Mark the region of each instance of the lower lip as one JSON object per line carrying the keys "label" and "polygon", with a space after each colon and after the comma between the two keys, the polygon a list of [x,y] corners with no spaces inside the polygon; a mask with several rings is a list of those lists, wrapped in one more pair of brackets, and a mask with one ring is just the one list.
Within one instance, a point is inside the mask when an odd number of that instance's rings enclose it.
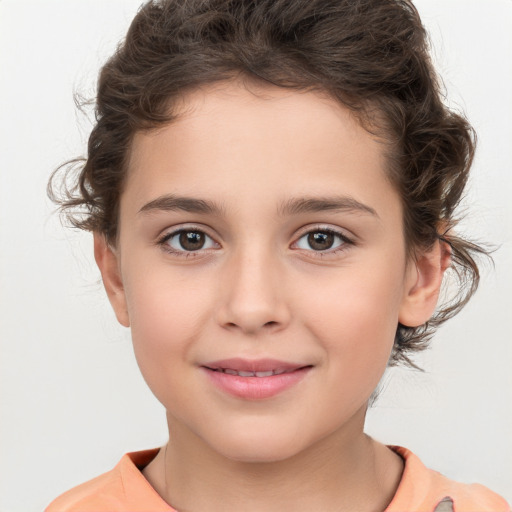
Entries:
{"label": "lower lip", "polygon": [[273,397],[293,386],[303,379],[312,367],[306,367],[287,373],[265,377],[243,377],[236,375],[232,375],[210,369],[205,367],[201,367],[213,384],[218,388],[236,397],[248,400],[259,400]]}

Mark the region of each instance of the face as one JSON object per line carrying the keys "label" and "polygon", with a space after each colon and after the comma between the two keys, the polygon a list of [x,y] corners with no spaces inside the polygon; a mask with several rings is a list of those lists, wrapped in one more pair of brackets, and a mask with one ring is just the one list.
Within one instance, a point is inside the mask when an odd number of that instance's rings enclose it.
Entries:
{"label": "face", "polygon": [[[400,199],[385,175],[384,146],[361,127],[344,107],[313,92],[301,93],[268,87],[255,94],[234,81],[197,90],[186,97],[183,114],[176,122],[154,132],[137,134],[133,143],[126,184],[121,200],[118,244],[110,256],[119,274],[114,278],[103,276],[120,323],[131,326],[135,355],[149,387],[167,410],[170,430],[222,456],[241,461],[283,460],[310,448],[323,439],[362,432],[367,401],[386,368],[398,322],[411,310],[410,298],[418,284],[418,270],[406,262]],[[253,371],[261,376],[233,373]]]}

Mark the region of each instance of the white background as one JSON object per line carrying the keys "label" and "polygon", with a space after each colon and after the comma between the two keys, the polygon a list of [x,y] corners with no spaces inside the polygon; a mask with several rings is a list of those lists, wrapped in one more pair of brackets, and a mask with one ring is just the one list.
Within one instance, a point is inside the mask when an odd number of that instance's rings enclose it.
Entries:
{"label": "white background", "polygon": [[[44,192],[50,171],[65,160],[84,153],[90,124],[73,106],[73,89],[93,97],[98,68],[123,36],[140,0],[31,0],[0,0],[0,233],[1,437],[0,512],[37,512],[63,491],[113,467],[124,452],[159,446],[167,440],[164,411],[142,381],[132,354],[128,332],[115,323],[93,263],[91,235],[62,228]],[[464,109],[479,134],[479,148],[467,201],[469,214],[462,228],[476,237],[501,246],[495,255],[496,269],[486,268],[479,292],[463,312],[440,330],[430,350],[418,360],[427,371],[423,374],[407,370],[392,370],[384,380],[384,393],[368,417],[368,432],[386,443],[404,445],[418,454],[424,463],[459,481],[481,482],[512,501],[512,296],[512,157],[512,2],[508,0],[424,0],[416,2],[435,45],[435,60],[447,86],[450,102]]]}

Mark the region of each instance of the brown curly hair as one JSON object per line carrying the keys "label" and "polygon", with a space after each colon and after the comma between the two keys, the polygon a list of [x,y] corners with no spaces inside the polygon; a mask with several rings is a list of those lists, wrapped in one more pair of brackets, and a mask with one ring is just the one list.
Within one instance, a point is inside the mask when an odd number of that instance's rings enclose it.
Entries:
{"label": "brown curly hair", "polygon": [[87,157],[69,161],[54,172],[48,186],[49,196],[58,204],[73,226],[102,233],[111,244],[115,245],[118,226],[118,206],[125,176],[127,157],[133,136],[137,131],[154,129],[174,120],[173,108],[184,94],[200,86],[236,77],[285,88],[322,91],[352,110],[365,128],[376,131],[390,143],[389,178],[400,194],[404,213],[404,237],[412,255],[417,248],[428,249],[437,239],[451,247],[453,273],[458,278],[457,295],[440,307],[427,324],[417,327],[398,325],[390,366],[401,362],[415,366],[407,354],[424,349],[437,326],[458,312],[476,290],[480,278],[475,255],[487,253],[483,248],[454,234],[452,230],[458,220],[453,216],[463,194],[474,154],[476,138],[474,131],[465,118],[444,105],[440,85],[429,56],[428,38],[415,6],[408,0],[152,0],[142,5],[134,19],[123,43],[101,69],[95,106],[96,123],[89,137]]}

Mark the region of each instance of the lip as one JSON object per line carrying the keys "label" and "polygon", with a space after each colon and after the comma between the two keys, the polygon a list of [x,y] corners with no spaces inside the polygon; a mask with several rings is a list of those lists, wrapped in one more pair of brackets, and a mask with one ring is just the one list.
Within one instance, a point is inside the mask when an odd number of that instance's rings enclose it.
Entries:
{"label": "lip", "polygon": [[[238,358],[233,358],[206,363],[200,367],[205,374],[209,381],[219,390],[232,396],[246,400],[261,400],[273,397],[298,384],[309,372],[314,366],[269,359],[249,360]],[[218,369],[229,369],[250,372],[284,371],[285,373],[262,377],[252,376],[246,377],[224,373]]]}
{"label": "lip", "polygon": [[293,371],[309,365],[305,364],[288,362],[279,360],[266,358],[264,359],[251,360],[240,358],[230,358],[206,363],[201,366],[214,370],[217,369],[231,369],[239,371],[261,372],[278,370],[279,371]]}

